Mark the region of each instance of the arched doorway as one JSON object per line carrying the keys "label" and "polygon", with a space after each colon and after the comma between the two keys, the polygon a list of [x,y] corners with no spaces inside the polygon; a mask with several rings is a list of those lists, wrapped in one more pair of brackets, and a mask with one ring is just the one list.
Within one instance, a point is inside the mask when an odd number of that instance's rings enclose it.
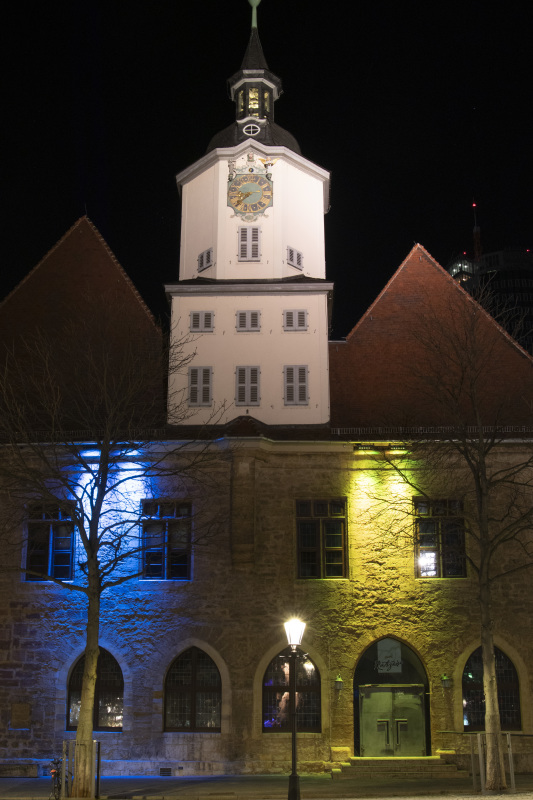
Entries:
{"label": "arched doorway", "polygon": [[373,643],[360,658],[354,674],[354,749],[360,756],[373,757],[402,757],[425,756],[430,752],[429,704],[428,700],[429,684],[424,666],[416,654],[404,643],[392,638],[384,638]]}

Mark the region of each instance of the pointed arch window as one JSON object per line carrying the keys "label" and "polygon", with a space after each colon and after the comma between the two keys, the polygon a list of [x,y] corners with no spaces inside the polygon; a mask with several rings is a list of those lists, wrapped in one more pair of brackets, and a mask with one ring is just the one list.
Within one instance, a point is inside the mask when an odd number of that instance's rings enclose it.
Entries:
{"label": "pointed arch window", "polygon": [[281,732],[290,732],[291,728],[289,715],[290,697],[289,689],[290,683],[290,670],[296,668],[296,694],[295,701],[297,721],[297,730],[301,732],[321,732],[321,704],[319,671],[314,663],[302,649],[296,650],[296,659],[291,657],[291,648],[286,648],[270,662],[263,678],[263,697],[262,728],[264,733]]}
{"label": "pointed arch window", "polygon": [[[482,648],[480,647],[471,654],[465,665],[462,680],[463,702],[463,722],[465,731],[485,730],[485,704],[483,684],[483,671]],[[499,709],[502,731],[521,730],[521,717],[519,683],[517,671],[512,662],[499,648],[495,647],[496,673]]]}
{"label": "pointed arch window", "polygon": [[[107,650],[100,648],[97,666],[97,677],[96,681],[93,726],[94,730],[104,731],[106,730],[121,731],[123,722],[123,706],[124,684],[122,671],[117,661]],[[77,729],[81,700],[81,693],[83,674],[85,662],[85,655],[82,655],[76,663],[70,675],[68,686],[67,715],[67,730],[73,730]]]}
{"label": "pointed arch window", "polygon": [[221,680],[219,671],[214,661],[203,651],[196,647],[191,647],[173,661],[168,671],[165,682],[164,717],[164,731],[217,732],[221,731]]}

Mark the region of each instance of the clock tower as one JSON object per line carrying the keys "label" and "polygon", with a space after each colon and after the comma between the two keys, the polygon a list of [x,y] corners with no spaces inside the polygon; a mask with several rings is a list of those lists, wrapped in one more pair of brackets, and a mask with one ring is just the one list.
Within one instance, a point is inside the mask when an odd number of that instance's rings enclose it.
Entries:
{"label": "clock tower", "polygon": [[322,217],[328,208],[329,173],[303,157],[295,137],[274,122],[274,105],[281,93],[281,80],[268,69],[259,38],[257,26],[257,0],[248,0],[253,9],[251,35],[240,70],[229,79],[230,95],[235,104],[235,122],[211,138],[206,155],[176,176],[182,199],[182,218],[179,281],[166,287],[172,303],[172,335],[175,343],[185,342],[185,350],[193,354],[186,371],[170,375],[170,396],[186,403],[190,423],[227,422],[238,416],[251,416],[269,425],[320,425],[329,422],[328,313],[333,286],[325,280],[324,226]]}

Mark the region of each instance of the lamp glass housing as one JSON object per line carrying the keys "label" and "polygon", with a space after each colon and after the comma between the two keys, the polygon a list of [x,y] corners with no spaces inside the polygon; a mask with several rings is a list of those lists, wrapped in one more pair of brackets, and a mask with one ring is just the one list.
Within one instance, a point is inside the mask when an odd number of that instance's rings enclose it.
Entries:
{"label": "lamp glass housing", "polygon": [[300,646],[306,625],[307,624],[296,618],[294,618],[284,623],[284,625],[287,637],[288,644],[293,648]]}

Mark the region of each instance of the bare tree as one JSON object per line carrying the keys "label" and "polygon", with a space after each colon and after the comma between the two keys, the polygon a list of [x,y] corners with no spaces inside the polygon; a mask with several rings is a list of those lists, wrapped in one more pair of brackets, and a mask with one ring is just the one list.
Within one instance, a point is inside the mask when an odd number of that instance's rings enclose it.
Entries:
{"label": "bare tree", "polygon": [[[453,522],[444,534],[451,574],[460,575],[465,552],[470,572],[476,579],[480,613],[487,748],[487,789],[498,790],[506,787],[494,648],[494,630],[503,630],[507,620],[495,616],[493,601],[495,585],[533,566],[533,456],[530,451],[533,422],[531,399],[533,395],[532,360],[475,300],[458,288],[440,297],[428,294],[417,304],[417,321],[408,328],[404,368],[404,381],[397,407],[392,410],[387,435],[396,441],[396,454],[386,447],[373,459],[380,478],[371,493],[369,520],[380,532],[380,548],[402,545],[419,550],[424,538],[415,529],[416,509],[403,497],[392,498],[378,487],[386,485],[385,475],[395,473],[412,494],[427,503],[452,497],[458,501],[454,513],[464,519],[464,527]],[[427,574],[438,574],[436,566],[426,566]]]}
{"label": "bare tree", "polygon": [[[167,372],[185,370],[194,353],[190,341],[173,346],[169,353],[160,331],[148,317],[140,318],[113,295],[86,302],[82,313],[58,312],[55,330],[36,331],[7,345],[2,355],[0,381],[0,481],[6,513],[1,534],[4,548],[13,543],[19,551],[24,508],[38,506],[43,517],[58,515],[62,537],[77,535],[76,564],[69,570],[65,563],[53,564],[42,553],[43,541],[26,534],[24,563],[16,565],[30,579],[50,580],[68,590],[85,594],[88,603],[84,670],[76,742],[75,797],[91,796],[93,775],[91,762],[95,689],[99,648],[100,605],[102,593],[143,574],[143,541],[139,534],[142,511],[140,497],[190,497],[193,487],[213,485],[222,463],[205,427],[176,440],[176,431],[188,422],[188,407],[184,396],[166,398]],[[194,527],[196,541],[212,535],[219,520],[200,511]],[[166,427],[167,411],[177,429]],[[213,422],[217,421],[218,409],[214,409]]]}

